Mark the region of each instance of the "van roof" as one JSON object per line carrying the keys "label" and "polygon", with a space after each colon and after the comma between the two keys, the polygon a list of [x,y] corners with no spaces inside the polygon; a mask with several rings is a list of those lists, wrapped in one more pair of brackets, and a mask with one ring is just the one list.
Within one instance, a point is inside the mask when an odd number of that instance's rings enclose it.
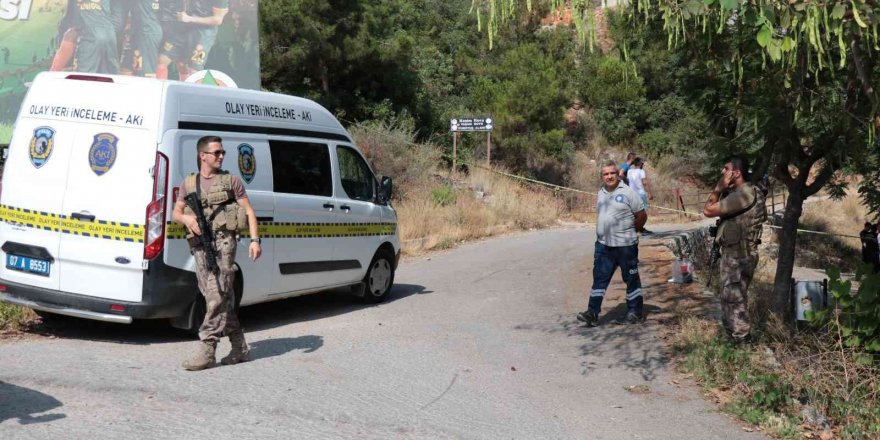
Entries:
{"label": "van roof", "polygon": [[[275,134],[301,134],[306,136],[317,132],[331,134],[331,138],[351,142],[351,138],[336,118],[326,109],[312,100],[277,93],[199,84],[178,81],[128,76],[70,72],[43,72],[34,80],[34,86],[61,80],[77,80],[137,87],[161,87],[164,110],[160,130],[194,128],[219,131],[243,131],[251,127],[259,127]],[[66,83],[65,90],[70,90]]]}

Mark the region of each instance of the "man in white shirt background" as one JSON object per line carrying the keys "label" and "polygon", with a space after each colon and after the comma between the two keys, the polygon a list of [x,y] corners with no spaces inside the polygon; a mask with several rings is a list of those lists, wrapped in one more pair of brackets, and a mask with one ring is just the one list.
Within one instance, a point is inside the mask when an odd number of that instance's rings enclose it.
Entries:
{"label": "man in white shirt background", "polygon": [[[648,206],[648,199],[653,200],[653,194],[649,185],[644,168],[644,161],[641,157],[636,157],[627,171],[628,184],[641,198],[646,210]],[[650,234],[651,232],[643,228],[640,232]]]}

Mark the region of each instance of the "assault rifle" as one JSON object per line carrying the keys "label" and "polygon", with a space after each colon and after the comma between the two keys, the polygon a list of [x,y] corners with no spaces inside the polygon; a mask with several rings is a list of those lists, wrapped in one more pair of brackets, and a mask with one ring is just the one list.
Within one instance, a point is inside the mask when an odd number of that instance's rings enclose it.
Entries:
{"label": "assault rifle", "polygon": [[716,239],[718,230],[718,226],[719,220],[715,225],[709,227],[709,234],[712,239],[712,246],[710,252],[710,259],[708,269],[709,271],[708,284],[711,288],[712,279],[714,272],[714,267],[720,258],[720,247]]}
{"label": "assault rifle", "polygon": [[217,255],[211,226],[208,222],[203,210],[200,199],[196,193],[190,193],[185,198],[185,202],[195,214],[201,234],[196,236],[191,240],[196,240],[203,246],[207,269],[212,273],[216,274],[220,271],[217,262]]}

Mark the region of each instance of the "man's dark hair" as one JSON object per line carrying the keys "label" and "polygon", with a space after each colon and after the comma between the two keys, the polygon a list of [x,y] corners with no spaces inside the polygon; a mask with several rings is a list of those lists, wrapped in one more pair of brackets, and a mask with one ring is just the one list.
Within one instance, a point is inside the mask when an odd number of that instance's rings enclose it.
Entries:
{"label": "man's dark hair", "polygon": [[222,140],[219,136],[210,135],[208,136],[204,136],[200,138],[197,142],[197,151],[205,151],[210,143],[217,142],[222,144]]}
{"label": "man's dark hair", "polygon": [[626,161],[629,161],[635,158],[636,157],[636,153],[632,152],[629,152],[626,157]]}
{"label": "man's dark hair", "polygon": [[868,228],[872,228],[875,226],[872,223],[868,222],[867,221],[864,225],[864,226],[866,229]]}
{"label": "man's dark hair", "polygon": [[730,156],[725,163],[731,163],[733,170],[737,170],[741,172],[743,179],[747,181],[749,178],[749,162],[745,157],[737,155]]}
{"label": "man's dark hair", "polygon": [[642,165],[644,163],[642,158],[638,157],[633,160],[632,165],[638,167]]}

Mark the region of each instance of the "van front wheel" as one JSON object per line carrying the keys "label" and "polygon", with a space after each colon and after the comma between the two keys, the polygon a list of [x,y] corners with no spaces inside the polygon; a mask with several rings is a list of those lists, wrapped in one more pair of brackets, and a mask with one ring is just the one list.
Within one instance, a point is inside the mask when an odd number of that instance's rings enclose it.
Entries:
{"label": "van front wheel", "polygon": [[380,249],[374,257],[363,280],[364,290],[363,301],[366,303],[378,303],[385,300],[393,285],[394,277],[394,270],[393,255],[386,250]]}

